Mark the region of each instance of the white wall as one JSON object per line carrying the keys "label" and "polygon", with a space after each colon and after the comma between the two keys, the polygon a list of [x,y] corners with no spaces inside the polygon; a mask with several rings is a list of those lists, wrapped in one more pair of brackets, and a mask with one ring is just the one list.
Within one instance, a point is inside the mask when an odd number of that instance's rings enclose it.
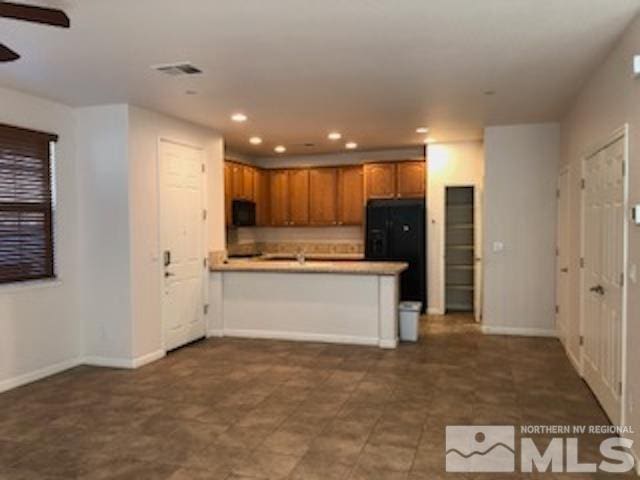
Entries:
{"label": "white wall", "polygon": [[[450,143],[429,144],[427,148],[427,195],[428,255],[428,284],[427,282],[429,312],[433,314],[443,314],[445,309],[444,273],[445,257],[445,186],[474,186],[481,195],[484,178],[484,151],[482,142],[455,142]],[[477,211],[476,222],[482,223],[482,213]]]}
{"label": "white wall", "polygon": [[[483,327],[487,332],[502,333],[553,335],[555,327],[555,260],[556,190],[559,159],[559,127],[556,123],[495,127],[485,129],[485,184],[484,207],[484,320]],[[503,242],[504,250],[500,252],[493,251],[494,242]]]}
{"label": "white wall", "polygon": [[56,176],[57,204],[55,210],[55,248],[57,281],[33,282],[21,285],[0,285],[0,391],[4,390],[68,367],[74,364],[81,352],[81,330],[76,307],[77,298],[76,241],[78,229],[75,172],[75,123],[72,109],[62,105],[13,91],[0,88],[0,122],[7,124],[54,133],[60,135],[56,147]]}
{"label": "white wall", "polygon": [[207,233],[207,250],[203,255],[211,251],[221,251],[225,249],[224,226],[223,155],[224,148],[222,136],[211,130],[153,112],[134,107],[129,107],[129,189],[130,203],[129,207],[132,307],[133,329],[133,357],[137,358],[155,355],[162,350],[161,299],[160,281],[161,271],[159,235],[158,140],[162,138],[203,149],[206,163]]}
{"label": "white wall", "polygon": [[131,294],[128,280],[130,264],[129,245],[129,209],[127,140],[128,136],[128,108],[125,104],[83,108],[76,110],[78,147],[78,177],[79,236],[78,265],[80,278],[79,313],[84,326],[85,356],[95,359],[130,357],[132,340],[130,322]]}
{"label": "white wall", "polygon": [[[581,158],[593,145],[605,139],[616,129],[628,122],[630,129],[629,145],[630,149],[628,172],[630,186],[629,199],[631,205],[640,203],[640,162],[638,130],[640,126],[640,79],[634,78],[631,69],[633,55],[640,53],[640,16],[630,26],[606,60],[594,73],[581,92],[562,125],[562,165],[569,165],[573,171],[580,171]],[[640,351],[637,347],[640,343],[640,284],[628,281],[628,333],[626,339],[628,355],[628,374],[625,381],[627,400],[624,410],[627,424],[633,426],[636,453],[640,455],[640,375],[637,368],[640,363]],[[640,267],[640,227],[631,225],[629,229],[629,265]],[[579,285],[574,278],[571,282],[572,312],[573,322],[577,321],[579,302]],[[571,227],[571,244],[580,246],[580,229],[577,223]],[[572,253],[572,266],[569,270],[577,271],[577,263],[581,252],[576,248]],[[579,203],[573,202],[572,216],[579,215]],[[579,187],[575,177],[571,187],[575,192]]]}

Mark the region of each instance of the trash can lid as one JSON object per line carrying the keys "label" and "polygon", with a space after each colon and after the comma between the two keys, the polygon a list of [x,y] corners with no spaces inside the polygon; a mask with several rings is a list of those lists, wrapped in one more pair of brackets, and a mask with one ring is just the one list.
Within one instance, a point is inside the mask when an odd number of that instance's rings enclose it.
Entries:
{"label": "trash can lid", "polygon": [[420,302],[408,301],[403,301],[405,302],[400,302],[399,307],[400,310],[407,311],[420,311],[422,307],[422,303]]}

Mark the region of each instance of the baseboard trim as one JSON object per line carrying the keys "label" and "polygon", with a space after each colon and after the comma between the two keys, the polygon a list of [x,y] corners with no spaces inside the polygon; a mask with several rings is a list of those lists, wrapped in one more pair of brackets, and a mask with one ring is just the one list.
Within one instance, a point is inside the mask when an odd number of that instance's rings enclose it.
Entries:
{"label": "baseboard trim", "polygon": [[207,333],[207,338],[215,337],[219,338],[220,337],[224,337],[224,332],[221,330],[209,330]]}
{"label": "baseboard trim", "polygon": [[82,363],[79,358],[74,358],[30,372],[14,377],[1,381],[0,382],[0,393],[25,385],[62,372],[71,368],[78,366]]}
{"label": "baseboard trim", "polygon": [[553,330],[529,328],[509,327],[482,325],[481,329],[483,334],[490,335],[524,336],[531,337],[550,337],[557,338],[557,333]]}
{"label": "baseboard trim", "polygon": [[398,340],[396,339],[391,340],[387,339],[381,339],[378,343],[378,347],[385,349],[393,349],[397,348],[398,344]]}
{"label": "baseboard trim", "polygon": [[444,315],[445,313],[443,309],[437,308],[427,308],[427,314],[430,315]]}
{"label": "baseboard trim", "polygon": [[92,356],[83,357],[82,363],[87,365],[101,367],[111,368],[134,369],[163,358],[166,354],[164,350],[157,350],[157,351],[138,357],[132,359],[126,358]]}
{"label": "baseboard trim", "polygon": [[133,368],[138,368],[161,359],[166,356],[166,352],[163,350],[159,350],[136,358],[132,362]]}
{"label": "baseboard trim", "polygon": [[222,336],[245,338],[269,339],[326,343],[349,344],[360,345],[379,346],[381,342],[378,338],[372,337],[361,337],[341,335],[323,334],[295,332],[290,332],[263,330],[224,329]]}

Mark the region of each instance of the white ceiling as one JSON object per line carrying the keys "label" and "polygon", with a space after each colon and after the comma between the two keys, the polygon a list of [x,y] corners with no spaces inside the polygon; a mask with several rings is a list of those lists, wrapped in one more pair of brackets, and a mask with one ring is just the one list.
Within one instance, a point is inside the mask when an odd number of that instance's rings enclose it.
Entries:
{"label": "white ceiling", "polygon": [[[287,145],[289,154],[316,153],[341,150],[344,142],[332,143],[325,138],[328,132],[336,129],[365,149],[419,145],[425,136],[416,134],[415,127],[427,124],[436,140],[480,139],[484,125],[559,120],[580,86],[640,8],[640,0],[154,0],[53,0],[30,2],[65,7],[73,25],[69,31],[0,19],[0,41],[24,56],[19,62],[0,65],[0,85],[48,97],[75,106],[127,101],[222,130],[231,148],[253,155],[271,155],[274,144]],[[172,78],[150,70],[150,65],[187,60],[204,70],[201,76]],[[239,110],[251,117],[245,125],[233,124],[228,117]],[[256,134],[266,139],[261,147],[248,146],[247,137]],[[318,144],[314,149],[299,145],[307,141]],[[198,96],[185,95],[186,90],[197,90]],[[482,93],[490,89],[497,93],[491,97]]]}

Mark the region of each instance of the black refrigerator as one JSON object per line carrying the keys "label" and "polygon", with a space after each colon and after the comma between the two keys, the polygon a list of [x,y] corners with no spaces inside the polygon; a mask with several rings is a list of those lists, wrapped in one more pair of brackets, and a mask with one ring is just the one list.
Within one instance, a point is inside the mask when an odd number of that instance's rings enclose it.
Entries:
{"label": "black refrigerator", "polygon": [[400,199],[398,200],[368,200],[366,214],[366,232],[365,255],[366,259],[372,261],[400,261],[409,263],[409,268],[401,274],[400,289],[400,300],[405,301],[422,301],[423,313],[427,308],[426,257],[427,246],[426,239],[426,205],[424,200],[418,199]]}

